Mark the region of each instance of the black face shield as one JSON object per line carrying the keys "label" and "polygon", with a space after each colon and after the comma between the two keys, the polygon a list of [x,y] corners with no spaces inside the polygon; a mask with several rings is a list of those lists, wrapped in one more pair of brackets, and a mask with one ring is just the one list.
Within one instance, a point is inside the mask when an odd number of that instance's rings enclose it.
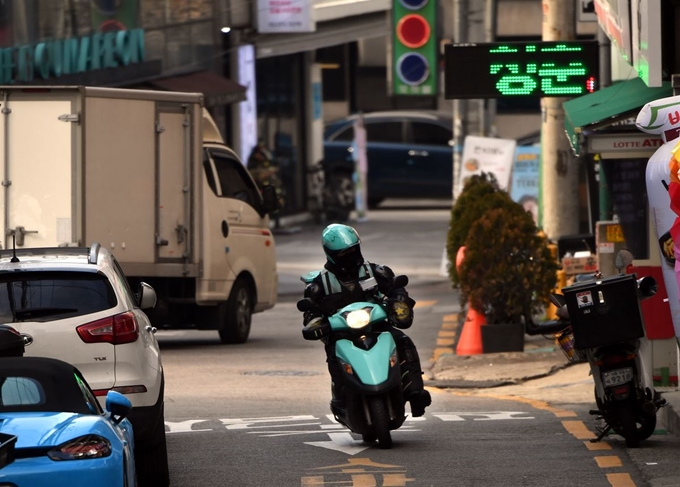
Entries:
{"label": "black face shield", "polygon": [[356,271],[364,262],[359,245],[358,244],[339,251],[327,251],[329,259],[333,264],[346,271]]}

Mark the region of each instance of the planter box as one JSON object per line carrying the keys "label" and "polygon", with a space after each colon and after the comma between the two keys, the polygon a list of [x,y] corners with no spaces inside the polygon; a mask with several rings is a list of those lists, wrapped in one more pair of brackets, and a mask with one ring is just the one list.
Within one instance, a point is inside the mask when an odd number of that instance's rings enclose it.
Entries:
{"label": "planter box", "polygon": [[482,345],[483,353],[490,353],[524,351],[525,327],[523,323],[512,323],[510,324],[488,324],[481,326]]}

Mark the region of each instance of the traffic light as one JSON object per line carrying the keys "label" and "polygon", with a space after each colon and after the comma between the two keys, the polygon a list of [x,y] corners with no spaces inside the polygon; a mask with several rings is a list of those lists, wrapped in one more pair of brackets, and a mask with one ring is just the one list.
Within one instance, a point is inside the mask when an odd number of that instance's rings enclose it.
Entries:
{"label": "traffic light", "polygon": [[418,95],[433,96],[437,95],[437,86],[438,70],[437,65],[438,47],[436,21],[437,7],[437,0],[393,0],[392,21],[391,95]]}

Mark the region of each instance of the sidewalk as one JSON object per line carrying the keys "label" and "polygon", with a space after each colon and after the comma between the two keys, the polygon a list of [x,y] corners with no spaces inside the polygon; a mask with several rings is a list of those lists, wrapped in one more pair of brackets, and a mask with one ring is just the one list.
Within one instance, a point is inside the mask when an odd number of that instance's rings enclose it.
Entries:
{"label": "sidewalk", "polygon": [[[525,351],[463,356],[452,354],[441,355],[426,372],[426,387],[460,389],[468,394],[519,397],[529,400],[574,404],[579,403],[594,404],[594,383],[587,363],[570,364],[561,350],[549,339],[539,336],[525,336]],[[659,410],[658,418],[667,430],[676,436],[680,436],[680,391],[676,387],[658,389],[669,404]]]}

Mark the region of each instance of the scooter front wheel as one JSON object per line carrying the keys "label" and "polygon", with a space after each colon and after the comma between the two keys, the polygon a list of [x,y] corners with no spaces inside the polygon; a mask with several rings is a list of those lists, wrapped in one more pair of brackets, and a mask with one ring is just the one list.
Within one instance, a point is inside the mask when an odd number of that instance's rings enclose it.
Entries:
{"label": "scooter front wheel", "polygon": [[390,422],[388,413],[384,398],[376,396],[367,397],[369,407],[369,411],[371,415],[371,420],[375,434],[378,440],[379,447],[383,449],[389,449],[392,445],[392,441],[389,426]]}

